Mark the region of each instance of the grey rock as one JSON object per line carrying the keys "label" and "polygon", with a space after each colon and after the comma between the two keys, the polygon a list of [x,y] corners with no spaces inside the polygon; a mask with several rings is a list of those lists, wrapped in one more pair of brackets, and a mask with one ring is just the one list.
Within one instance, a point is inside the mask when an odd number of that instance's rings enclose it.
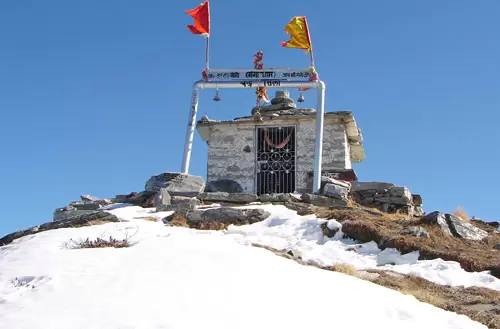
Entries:
{"label": "grey rock", "polygon": [[257,201],[257,196],[253,194],[238,193],[216,192],[207,192],[198,194],[198,199],[203,201],[216,202],[223,202],[243,204],[249,203]]}
{"label": "grey rock", "polygon": [[155,197],[154,202],[156,209],[157,212],[162,211],[168,211],[171,204],[171,197],[167,190],[165,188],[161,188]]}
{"label": "grey rock", "polygon": [[416,194],[412,194],[412,201],[415,206],[420,206],[424,203],[423,202],[421,195]]}
{"label": "grey rock", "polygon": [[208,182],[205,189],[205,192],[217,192],[238,193],[243,193],[244,191],[240,184],[237,182],[233,180],[227,179],[220,179],[220,180]]}
{"label": "grey rock", "polygon": [[352,182],[351,185],[351,190],[354,192],[366,190],[373,190],[380,193],[381,192],[386,192],[390,189],[394,187],[395,187],[395,185],[391,183],[377,182]]}
{"label": "grey rock", "polygon": [[[240,225],[250,224],[261,221],[265,219],[271,215],[262,209],[242,209],[226,207],[221,207],[219,208],[209,209],[205,211],[201,212],[201,217],[200,215],[202,221],[216,221]],[[188,220],[197,220],[196,217],[193,217],[193,211],[188,216]]]}
{"label": "grey rock", "polygon": [[82,201],[97,203],[103,205],[108,205],[112,203],[113,202],[109,199],[105,198],[100,198],[90,195],[86,194],[82,194],[80,197]]}
{"label": "grey rock", "polygon": [[455,236],[461,238],[473,240],[481,240],[487,237],[488,233],[485,231],[476,227],[468,222],[464,220],[459,217],[452,214],[446,214],[446,219],[451,232]]}
{"label": "grey rock", "polygon": [[420,219],[421,222],[427,224],[438,224],[441,228],[441,229],[446,236],[453,236],[448,225],[445,214],[442,213],[438,211],[435,211],[425,216]]}
{"label": "grey rock", "polygon": [[421,237],[430,238],[430,234],[423,228],[418,226],[411,226],[413,227],[408,227],[403,230],[402,233],[404,235],[412,235],[417,237]]}
{"label": "grey rock", "polygon": [[138,193],[137,192],[133,192],[127,195],[117,195],[113,200],[114,203],[128,203],[145,208],[155,207],[155,201],[157,192],[149,191],[143,191]]}
{"label": "grey rock", "polygon": [[414,209],[414,216],[420,217],[425,215],[425,213],[422,207],[420,206],[415,206]]}
{"label": "grey rock", "polygon": [[283,205],[289,209],[292,210],[296,211],[298,215],[302,216],[306,215],[313,214],[315,209],[317,209],[318,208],[310,204],[301,203],[297,202],[287,202],[283,204]]}
{"label": "grey rock", "polygon": [[336,198],[342,200],[347,200],[348,195],[350,187],[348,187],[333,183],[328,183],[324,186],[323,193],[323,194],[329,197]]}
{"label": "grey rock", "polygon": [[401,197],[406,199],[411,202],[412,196],[407,187],[398,187],[396,186],[391,188],[388,191],[391,196]]}
{"label": "grey rock", "polygon": [[59,221],[68,219],[73,217],[91,213],[93,213],[97,210],[79,210],[76,208],[71,206],[67,206],[62,208],[58,208],[54,211],[53,218],[54,221]]}
{"label": "grey rock", "polygon": [[74,201],[76,202],[71,202],[70,205],[78,210],[97,210],[101,208],[102,206],[101,204],[91,201]]}
{"label": "grey rock", "polygon": [[403,197],[380,195],[381,196],[376,196],[374,197],[374,201],[380,203],[385,203],[393,205],[411,205],[411,200],[407,198]]}
{"label": "grey rock", "polygon": [[62,228],[72,227],[76,227],[88,225],[93,221],[100,221],[119,222],[119,220],[116,216],[104,211],[95,211],[90,213],[82,214],[68,218],[56,221],[50,222],[24,230],[18,231],[14,233],[7,235],[0,239],[0,246],[3,246],[9,244],[16,239],[20,238],[24,236],[34,234],[38,232]]}
{"label": "grey rock", "polygon": [[172,196],[170,201],[171,203],[167,208],[166,210],[171,210],[178,211],[182,213],[186,213],[189,211],[195,210],[200,203],[200,201],[195,197],[194,197]]}
{"label": "grey rock", "polygon": [[304,192],[301,196],[301,200],[306,203],[308,203],[316,206],[327,207],[338,207],[342,208],[347,206],[347,201],[338,199],[320,195],[305,193]]}
{"label": "grey rock", "polygon": [[146,182],[145,189],[147,191],[158,192],[162,188],[166,188],[170,195],[187,196],[191,197],[196,196],[203,191],[205,187],[205,183],[202,177],[198,176],[188,175],[190,174],[173,173],[167,172],[159,175],[153,176]]}
{"label": "grey rock", "polygon": [[270,194],[262,194],[257,198],[262,202],[289,202],[300,201],[300,199],[296,198],[296,197],[289,193],[274,193]]}
{"label": "grey rock", "polygon": [[500,251],[500,244],[496,244],[494,247],[495,249],[499,249]]}

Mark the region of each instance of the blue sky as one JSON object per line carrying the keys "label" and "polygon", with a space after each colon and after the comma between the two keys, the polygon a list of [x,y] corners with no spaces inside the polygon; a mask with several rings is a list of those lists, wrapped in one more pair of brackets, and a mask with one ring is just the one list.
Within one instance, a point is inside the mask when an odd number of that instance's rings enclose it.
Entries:
{"label": "blue sky", "polygon": [[[352,110],[363,132],[367,160],[354,166],[361,181],[387,181],[410,187],[412,192],[422,194],[426,211],[451,211],[460,204],[471,214],[487,220],[500,220],[497,205],[500,160],[498,122],[500,118],[500,2],[496,0],[439,0],[278,1],[212,0],[211,68],[250,67],[253,53],[262,48],[266,67],[307,67],[309,58],[300,50],[280,48],[280,42],[288,39],[282,27],[295,15],[307,15],[315,53],[317,70],[327,85],[326,111]],[[204,38],[190,34],[186,27],[192,21],[183,11],[197,6],[199,1],[119,1],[7,0],[0,3],[0,146],[1,153],[0,190],[0,235],[50,220],[54,208],[64,206],[84,193],[106,197],[142,190],[147,179],[153,174],[180,170],[192,83],[199,78],[204,64]],[[222,90],[220,103],[212,103],[212,91],[202,92],[199,114],[218,119],[228,119],[248,114],[254,104],[253,90]],[[206,144],[196,135],[190,173],[204,175],[206,171]],[[314,91],[305,94],[307,107],[316,105]]]}

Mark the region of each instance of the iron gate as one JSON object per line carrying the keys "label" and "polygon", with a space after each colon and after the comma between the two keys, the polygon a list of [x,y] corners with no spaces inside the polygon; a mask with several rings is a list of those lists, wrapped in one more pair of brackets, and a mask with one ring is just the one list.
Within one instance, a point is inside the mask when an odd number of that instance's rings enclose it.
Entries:
{"label": "iron gate", "polygon": [[295,180],[296,138],[295,126],[279,126],[275,127],[256,127],[256,151],[257,160],[256,167],[256,195],[275,193],[291,193],[295,191]]}

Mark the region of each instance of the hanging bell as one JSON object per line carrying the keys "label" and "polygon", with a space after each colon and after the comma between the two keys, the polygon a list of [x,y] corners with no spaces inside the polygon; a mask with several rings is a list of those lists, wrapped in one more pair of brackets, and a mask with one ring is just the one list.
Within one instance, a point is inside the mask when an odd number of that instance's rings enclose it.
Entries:
{"label": "hanging bell", "polygon": [[300,93],[298,99],[296,100],[300,103],[303,103],[304,101],[304,97],[302,93]]}
{"label": "hanging bell", "polygon": [[213,101],[218,102],[221,100],[219,93],[219,91],[217,88],[214,98],[213,96]]}

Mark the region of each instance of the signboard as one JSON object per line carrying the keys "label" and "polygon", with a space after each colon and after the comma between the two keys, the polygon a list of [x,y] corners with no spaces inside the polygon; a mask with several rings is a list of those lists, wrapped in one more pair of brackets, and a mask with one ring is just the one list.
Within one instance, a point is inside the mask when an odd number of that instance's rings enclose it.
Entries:
{"label": "signboard", "polygon": [[246,81],[250,82],[261,81],[293,81],[297,82],[304,81],[309,81],[313,74],[309,69],[274,69],[263,69],[259,70],[253,69],[243,69],[221,70],[210,69],[206,72],[208,80],[215,82],[219,81],[236,82]]}

